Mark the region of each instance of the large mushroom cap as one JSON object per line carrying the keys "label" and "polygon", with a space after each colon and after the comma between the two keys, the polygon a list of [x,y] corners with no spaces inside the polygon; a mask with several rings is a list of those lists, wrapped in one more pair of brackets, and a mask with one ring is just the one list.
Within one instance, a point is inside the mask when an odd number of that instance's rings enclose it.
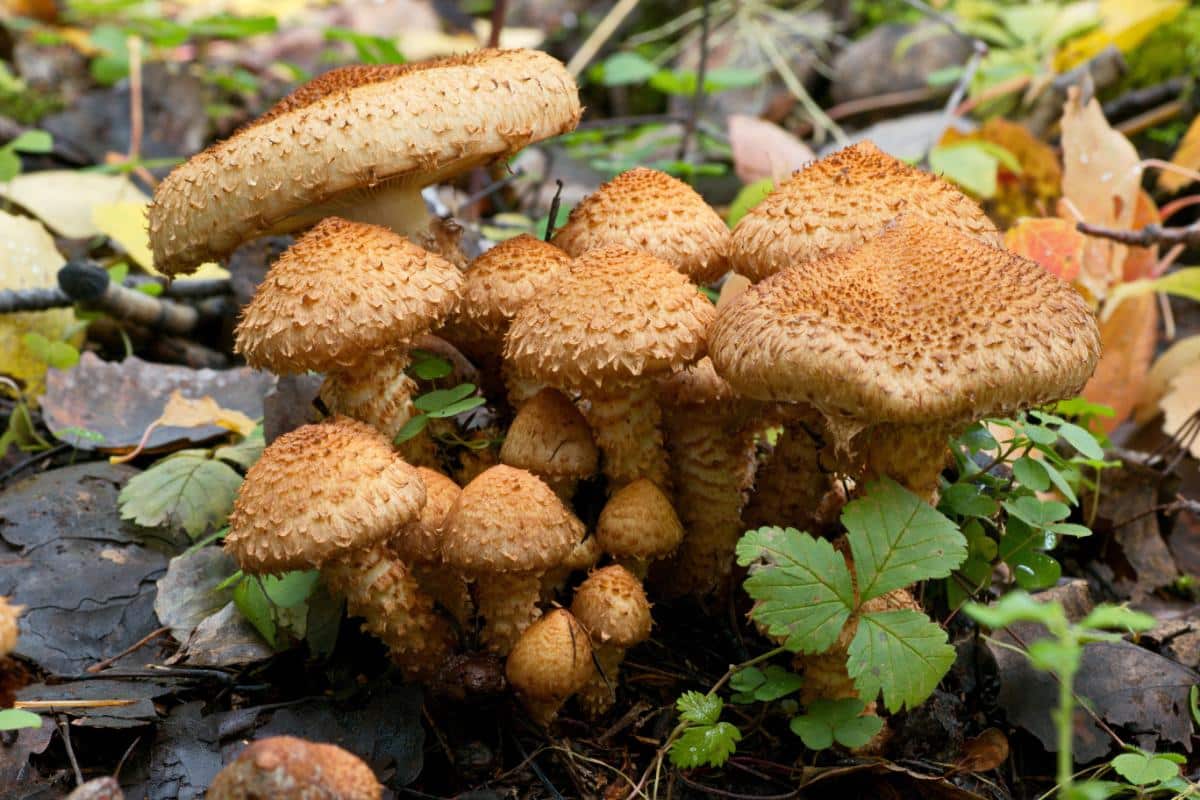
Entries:
{"label": "large mushroom cap", "polygon": [[570,265],[571,258],[557,247],[527,234],[523,234],[498,244],[474,260],[466,272],[462,306],[458,315],[461,322],[477,330],[480,334],[498,339],[502,337],[518,310]]}
{"label": "large mushroom cap", "polygon": [[717,213],[688,184],[658,170],[637,167],[619,175],[586,198],[573,209],[566,224],[555,235],[552,242],[574,257],[606,245],[619,245],[651,254],[669,263],[697,283],[711,283],[729,270],[726,254],[730,231]]}
{"label": "large mushroom cap", "polygon": [[395,552],[404,560],[419,563],[435,563],[441,560],[443,523],[461,493],[461,488],[451,479],[442,473],[419,465],[416,470],[426,489],[426,502],[420,513],[418,520],[402,527],[391,540]]}
{"label": "large mushroom cap", "polygon": [[1084,300],[1069,285],[1024,258],[918,216],[904,215],[882,234],[856,250],[779,273],[747,290],[720,312],[711,332],[711,357],[718,371],[739,391],[755,398],[810,402],[829,417],[877,423],[926,424],[970,421],[1062,398],[1079,391],[1094,369],[1101,351],[1096,323]]}
{"label": "large mushroom cap", "polygon": [[879,150],[872,142],[865,141],[838,151],[794,173],[745,216],[734,228],[729,248],[732,268],[756,282],[782,270],[853,248],[877,234],[900,213],[908,213],[926,221],[940,221],[988,243],[1000,245],[1003,239],[978,205],[942,179],[908,165]]}
{"label": "large mushroom cap", "polygon": [[302,236],[275,261],[244,311],[237,329],[236,347],[251,365],[283,375],[311,370],[326,372],[353,366],[367,355],[406,344],[444,319],[455,308],[462,286],[462,272],[445,260],[422,249],[387,228],[330,217]]}
{"label": "large mushroom cap", "polygon": [[659,258],[618,246],[609,246],[585,253],[543,293],[524,305],[513,320],[506,342],[505,356],[519,373],[561,388],[588,388],[677,370],[705,354],[705,332],[715,315],[715,308],[694,285]]}
{"label": "large mushroom cap", "polygon": [[464,487],[444,525],[443,556],[447,564],[471,573],[518,572],[542,572],[563,562],[583,535],[583,526],[545,483],[527,471],[498,464],[484,471]]}
{"label": "large mushroom cap", "polygon": [[590,428],[582,414],[570,400],[559,391],[547,388],[542,390],[522,405],[508,430],[499,456],[503,463],[552,479],[584,478],[593,475],[597,471],[599,456]]}
{"label": "large mushroom cap", "polygon": [[228,765],[217,774],[206,793],[207,800],[254,800],[258,798],[273,798],[277,800],[311,800],[315,798],[337,798],[341,800],[378,800],[382,795],[382,787],[369,767],[358,757],[334,745],[311,742],[291,736],[275,736],[252,742]]}
{"label": "large mushroom cap", "polygon": [[169,274],[184,273],[203,261],[226,256],[240,243],[263,234],[299,229],[356,202],[355,192],[400,182],[419,188],[484,163],[509,156],[530,143],[573,130],[581,113],[576,85],[561,63],[545,53],[528,50],[484,50],[395,69],[343,73],[293,97],[257,124],[250,125],[177,167],[158,187],[148,217],[156,267]]}
{"label": "large mushroom cap", "polygon": [[325,423],[303,426],[276,439],[248,472],[235,502],[225,546],[247,573],[272,573],[317,567],[339,551],[368,546],[392,535],[399,527],[416,520],[426,500],[425,488],[417,471],[400,458],[385,438],[366,424],[344,417],[335,417]]}
{"label": "large mushroom cap", "polygon": [[684,531],[670,501],[651,480],[640,478],[624,486],[611,496],[601,512],[595,533],[599,545],[606,552],[618,558],[645,560],[662,558],[674,551],[683,539]]}
{"label": "large mushroom cap", "polygon": [[576,590],[570,610],[591,635],[594,641],[622,648],[629,648],[649,638],[652,622],[650,607],[641,581],[621,565],[610,565],[592,573]]}

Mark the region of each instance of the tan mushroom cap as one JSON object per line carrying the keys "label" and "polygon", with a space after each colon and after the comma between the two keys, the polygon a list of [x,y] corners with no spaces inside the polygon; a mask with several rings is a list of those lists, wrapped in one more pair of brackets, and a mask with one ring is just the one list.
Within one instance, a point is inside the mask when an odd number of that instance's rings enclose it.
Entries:
{"label": "tan mushroom cap", "polygon": [[445,522],[442,547],[444,562],[469,573],[522,572],[542,572],[558,564],[569,555],[583,535],[583,526],[547,485],[531,473],[505,465],[499,465],[488,468],[465,486]]}
{"label": "tan mushroom cap", "polygon": [[16,648],[19,628],[18,623],[18,618],[24,610],[23,606],[10,603],[8,598],[0,595],[0,657],[6,656]]}
{"label": "tan mushroom cap", "polygon": [[527,302],[515,316],[506,339],[505,356],[518,373],[561,388],[584,389],[674,371],[705,355],[705,331],[715,316],[714,306],[687,278],[653,256],[618,246],[609,246],[585,253],[542,294]]}
{"label": "tan mushroom cap", "polygon": [[566,223],[553,237],[553,243],[576,258],[587,251],[608,245],[619,245],[651,254],[666,261],[698,284],[713,282],[729,270],[726,254],[730,234],[727,225],[691,186],[659,170],[637,167],[619,175],[575,206]]}
{"label": "tan mushroom cap", "polygon": [[624,486],[611,496],[601,512],[596,528],[595,535],[602,549],[615,557],[648,560],[665,557],[675,550],[683,539],[684,531],[669,499],[651,480],[640,478]]}
{"label": "tan mushroom cap", "polygon": [[201,262],[229,254],[238,244],[260,235],[295,230],[356,203],[356,192],[403,183],[415,190],[471,168],[513,154],[529,144],[574,129],[581,113],[576,84],[559,61],[537,50],[484,50],[393,71],[370,73],[367,82],[356,83],[353,76],[340,86],[333,77],[270,119],[245,127],[176,168],[158,187],[148,215],[155,265],[169,275],[187,271]]}
{"label": "tan mushroom cap", "polygon": [[316,76],[298,87],[273,105],[270,109],[248,124],[259,125],[308,106],[331,95],[340,94],[365,85],[397,78],[405,74],[437,66],[437,60],[397,64],[355,64],[334,68]]}
{"label": "tan mushroom cap", "polygon": [[661,382],[659,397],[664,406],[674,407],[697,408],[729,403],[741,399],[731,385],[716,372],[710,357],[706,356],[693,364],[667,377]]}
{"label": "tan mushroom cap", "polygon": [[209,800],[249,800],[253,798],[272,798],[276,800],[310,800],[314,798],[337,798],[341,800],[379,800],[382,796],[382,787],[369,766],[358,757],[335,745],[311,742],[292,736],[275,736],[252,742],[229,764],[215,776],[205,796]]}
{"label": "tan mushroom cap", "polygon": [[856,250],[782,272],[752,287],[721,311],[711,331],[711,356],[718,371],[741,392],[754,398],[809,402],[829,417],[872,423],[926,424],[967,422],[1070,396],[1082,387],[1096,366],[1101,348],[1095,319],[1079,293],[1032,261],[917,216],[903,215],[882,234]]}
{"label": "tan mushroom cap", "polygon": [[591,645],[587,633],[576,619],[565,609],[558,608],[549,612],[531,625],[519,638],[508,656],[506,664],[506,677],[536,720],[543,725],[548,723],[565,700],[586,685],[594,670]]}
{"label": "tan mushroom cap", "polygon": [[317,567],[342,550],[366,547],[390,536],[400,527],[416,520],[427,498],[419,473],[397,455],[388,441],[368,425],[345,417],[335,417],[323,423],[303,426],[276,439],[247,473],[229,518],[230,529],[224,545],[247,573],[272,573]]}
{"label": "tan mushroom cap", "polygon": [[416,563],[434,563],[440,561],[442,548],[442,529],[446,518],[461,493],[461,488],[451,479],[442,473],[419,465],[416,470],[426,489],[426,502],[420,513],[418,520],[402,527],[390,541],[395,551],[402,559]]}
{"label": "tan mushroom cap", "polygon": [[576,589],[570,610],[590,633],[594,641],[622,648],[629,648],[649,638],[652,624],[650,607],[641,581],[621,565],[610,565],[594,572]]}
{"label": "tan mushroom cap", "polygon": [[500,451],[500,458],[503,463],[552,479],[584,478],[595,474],[598,468],[599,454],[586,420],[576,406],[559,391],[547,388],[542,390],[522,405],[510,426]]}
{"label": "tan mushroom cap", "polygon": [[458,317],[461,322],[475,329],[483,336],[501,338],[518,310],[570,266],[571,258],[557,247],[527,234],[523,234],[498,244],[474,260],[466,271],[462,305]]}
{"label": "tan mushroom cap", "polygon": [[352,367],[367,356],[390,348],[407,346],[411,339],[428,331],[455,309],[462,286],[462,273],[445,260],[426,251],[386,228],[330,217],[302,236],[275,261],[243,312],[236,333],[236,348],[251,365],[284,375],[312,370],[327,372]]}
{"label": "tan mushroom cap", "polygon": [[856,246],[880,233],[899,213],[908,213],[927,221],[939,221],[990,244],[1001,245],[1003,239],[978,205],[944,180],[908,165],[879,150],[872,142],[864,141],[832,154],[794,173],[736,224],[729,247],[730,263],[736,271],[757,282],[783,269],[804,264]]}

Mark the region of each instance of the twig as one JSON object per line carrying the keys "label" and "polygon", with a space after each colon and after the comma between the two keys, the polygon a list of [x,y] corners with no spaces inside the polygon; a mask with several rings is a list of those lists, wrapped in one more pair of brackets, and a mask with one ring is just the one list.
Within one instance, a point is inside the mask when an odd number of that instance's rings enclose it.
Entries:
{"label": "twig", "polygon": [[491,27],[489,34],[487,45],[488,48],[498,48],[500,45],[501,34],[506,21],[508,0],[493,0],[491,16]]}
{"label": "twig", "polygon": [[1110,120],[1121,119],[1137,112],[1169,102],[1178,98],[1185,88],[1186,80],[1182,77],[1177,77],[1157,85],[1131,91],[1103,105],[1102,109],[1106,118]]}
{"label": "twig", "polygon": [[567,69],[572,76],[579,76],[625,19],[636,7],[641,0],[619,0],[608,12],[568,62]]}
{"label": "twig", "polygon": [[549,213],[544,240],[550,242],[555,232],[556,222],[561,202],[561,196],[564,186],[562,180],[556,179],[555,181],[557,188],[551,203]]}
{"label": "twig", "polygon": [[717,788],[691,780],[684,773],[679,773],[678,776],[681,782],[690,787],[712,795],[740,800],[787,800],[800,796],[802,789],[799,788],[786,793],[769,795],[754,795],[734,792]]}
{"label": "twig", "polygon": [[1114,229],[1079,221],[1076,226],[1077,230],[1087,235],[1108,239],[1122,244],[1140,247],[1149,247],[1157,245],[1182,245],[1192,248],[1200,247],[1200,221],[1185,227],[1166,227],[1156,224],[1151,224],[1137,230]]}
{"label": "twig", "polygon": [[677,157],[681,162],[689,159],[692,141],[694,137],[697,123],[702,113],[705,97],[705,85],[709,56],[711,17],[710,0],[701,0],[702,4],[701,29],[699,45],[699,57],[697,73],[697,83],[681,139]]}
{"label": "twig", "polygon": [[1182,100],[1173,100],[1129,119],[1121,122],[1114,126],[1117,131],[1128,137],[1133,136],[1143,131],[1164,123],[1180,115],[1186,106]]}
{"label": "twig", "polygon": [[120,659],[136,651],[154,639],[171,630],[169,626],[164,626],[153,631],[121,652],[103,660],[87,668],[86,672],[94,674],[99,672],[111,665]]}
{"label": "twig", "polygon": [[28,288],[24,289],[10,289],[0,290],[0,314],[7,313],[38,311],[72,306],[73,302],[67,295],[57,288]]}
{"label": "twig", "polygon": [[14,477],[30,467],[43,460],[52,458],[72,448],[72,445],[64,442],[49,449],[33,455],[21,461],[2,474],[0,474],[0,486],[2,486]]}
{"label": "twig", "polygon": [[74,752],[69,732],[69,726],[64,715],[56,715],[56,719],[59,730],[62,737],[68,758],[74,772],[77,786],[81,785],[85,782]]}

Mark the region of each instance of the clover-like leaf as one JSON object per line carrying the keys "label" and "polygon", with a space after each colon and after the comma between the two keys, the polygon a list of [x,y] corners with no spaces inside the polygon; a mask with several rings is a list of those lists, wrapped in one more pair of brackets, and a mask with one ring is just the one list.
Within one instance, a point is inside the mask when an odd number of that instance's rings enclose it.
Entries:
{"label": "clover-like leaf", "polygon": [[882,729],[883,720],[875,715],[862,716],[866,705],[859,698],[845,698],[837,700],[817,700],[809,705],[805,714],[794,717],[790,722],[790,728],[810,750],[824,750],[836,742],[848,748],[863,747]]}

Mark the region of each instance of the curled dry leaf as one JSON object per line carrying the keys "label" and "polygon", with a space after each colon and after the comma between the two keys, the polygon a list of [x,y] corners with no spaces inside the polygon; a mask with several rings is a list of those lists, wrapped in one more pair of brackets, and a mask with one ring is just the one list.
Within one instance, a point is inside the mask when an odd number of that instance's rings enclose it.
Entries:
{"label": "curled dry leaf", "polygon": [[109,458],[114,463],[122,463],[132,460],[143,450],[152,433],[159,427],[179,427],[188,428],[214,425],[247,436],[257,424],[245,414],[239,411],[221,407],[211,396],[205,396],[197,399],[185,398],[177,388],[170,395],[164,407],[161,415],[148,426],[137,446],[127,454]]}
{"label": "curled dry leaf", "polygon": [[1200,363],[1200,335],[1195,335],[1176,342],[1158,357],[1150,370],[1135,407],[1135,419],[1140,423],[1145,423],[1158,414],[1162,400],[1170,390],[1172,383],[1178,375]]}
{"label": "curled dry leaf", "polygon": [[121,202],[148,203],[150,199],[124,175],[111,175],[73,170],[46,170],[19,175],[6,184],[0,184],[0,195],[20,206],[41,220],[48,227],[61,236],[79,239],[98,235],[102,232],[93,221],[92,210],[95,206]]}
{"label": "curled dry leaf", "polygon": [[733,114],[728,117],[727,124],[735,171],[739,179],[746,184],[769,178],[780,180],[816,158],[812,150],[792,134],[772,122],[756,117],[740,114]]}
{"label": "curled dry leaf", "polygon": [[[1179,372],[1170,382],[1168,391],[1163,397],[1160,404],[1164,415],[1162,431],[1169,436],[1175,436],[1193,416],[1200,412],[1200,360],[1194,360],[1187,368]],[[1192,436],[1187,442],[1190,453],[1196,458],[1200,458],[1200,437]]]}
{"label": "curled dry leaf", "polygon": [[1010,749],[1008,739],[1002,731],[996,728],[988,728],[972,739],[966,742],[963,749],[963,754],[958,763],[958,768],[972,772],[986,772],[997,768],[1008,760]]}

